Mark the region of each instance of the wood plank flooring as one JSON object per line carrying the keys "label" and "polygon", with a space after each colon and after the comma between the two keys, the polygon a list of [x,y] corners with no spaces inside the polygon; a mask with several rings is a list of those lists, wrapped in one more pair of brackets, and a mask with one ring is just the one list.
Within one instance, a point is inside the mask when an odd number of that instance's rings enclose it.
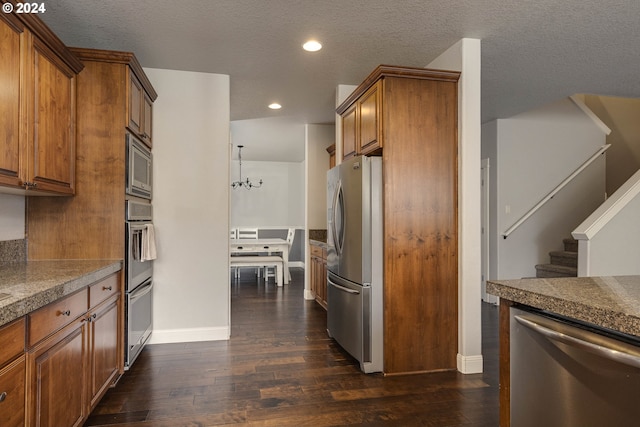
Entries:
{"label": "wood plank flooring", "polygon": [[257,283],[253,275],[245,270],[240,281],[232,282],[232,338],[228,341],[152,345],[146,347],[130,371],[126,373],[115,388],[110,389],[84,426],[209,426],[228,425],[251,426],[332,426],[355,425],[382,426],[498,426],[498,308],[483,303],[483,346],[485,373],[475,375],[462,375],[456,372],[387,377],[377,374],[365,375],[359,371],[356,362],[326,335],[326,313],[316,302],[303,300],[303,271],[294,269],[289,286],[278,288],[272,283]]}

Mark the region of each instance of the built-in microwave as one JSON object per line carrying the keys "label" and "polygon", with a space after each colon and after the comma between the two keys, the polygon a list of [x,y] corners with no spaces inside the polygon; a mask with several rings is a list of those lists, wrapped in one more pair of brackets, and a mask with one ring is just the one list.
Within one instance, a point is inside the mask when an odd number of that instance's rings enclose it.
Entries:
{"label": "built-in microwave", "polygon": [[136,196],[148,199],[152,199],[152,155],[150,149],[145,146],[142,142],[129,132],[126,132],[126,146],[127,166],[126,193],[130,195]]}

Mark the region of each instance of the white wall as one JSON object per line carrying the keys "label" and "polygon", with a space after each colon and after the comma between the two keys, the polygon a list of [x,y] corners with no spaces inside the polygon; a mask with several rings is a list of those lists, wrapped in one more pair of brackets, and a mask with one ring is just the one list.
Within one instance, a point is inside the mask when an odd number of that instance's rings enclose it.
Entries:
{"label": "white wall", "polygon": [[605,142],[605,135],[601,129],[568,98],[546,106],[506,119],[502,119],[483,125],[483,145],[491,157],[492,172],[496,178],[491,180],[491,193],[496,194],[492,202],[492,223],[496,224],[491,241],[492,270],[489,279],[513,279],[535,276],[535,264],[549,263],[549,251],[562,249],[562,240],[603,201],[605,189],[605,156],[597,160],[505,240],[501,235],[601,147]]}
{"label": "white wall", "polygon": [[327,229],[326,201],[326,193],[327,187],[326,174],[329,168],[329,154],[325,149],[335,142],[335,125],[307,125],[306,151],[307,153],[307,192],[308,196],[307,211],[307,223],[308,229]]}
{"label": "white wall", "polygon": [[480,196],[481,190],[480,180],[481,158],[481,98],[481,42],[476,39],[462,39],[429,64],[427,68],[435,68],[461,71],[461,77],[458,84],[459,126],[459,165],[458,186],[459,240],[459,331],[458,335],[459,345],[457,362],[459,371],[463,373],[475,373],[482,372],[483,362],[481,351],[481,210]]}
{"label": "white wall", "polygon": [[599,231],[589,242],[589,276],[640,275],[640,252],[638,242],[640,242],[640,197],[637,196],[620,212]]}
{"label": "white wall", "polygon": [[230,302],[228,256],[229,204],[229,160],[230,156],[229,129],[230,116],[229,77],[222,75],[155,69],[144,69],[159,95],[154,105],[153,135],[154,181],[153,201],[158,253],[154,266],[154,331],[150,343],[227,339],[229,335]]}
{"label": "white wall", "polygon": [[[326,198],[327,187],[326,174],[329,168],[329,155],[326,148],[335,142],[335,125],[306,124],[305,148],[306,154],[306,180],[305,204],[306,208],[305,230],[314,229],[327,229]],[[315,295],[310,290],[310,269],[306,268],[304,274],[305,293],[304,299],[314,299]],[[310,266],[310,254],[308,249],[305,253],[305,265]],[[308,248],[308,233],[306,233],[304,247]]]}
{"label": "white wall", "polygon": [[[230,190],[230,221],[231,227],[258,227],[262,228],[277,227],[290,227],[303,228],[304,222],[304,162],[242,161],[242,167],[243,181],[248,177],[252,182],[257,183],[260,178],[264,181],[261,187],[248,190],[244,188],[238,188]],[[231,164],[231,181],[239,180],[239,162],[235,159]],[[302,133],[300,143],[304,144],[304,137]]]}
{"label": "white wall", "polygon": [[25,196],[18,195],[0,194],[0,241],[23,239],[25,238]]}

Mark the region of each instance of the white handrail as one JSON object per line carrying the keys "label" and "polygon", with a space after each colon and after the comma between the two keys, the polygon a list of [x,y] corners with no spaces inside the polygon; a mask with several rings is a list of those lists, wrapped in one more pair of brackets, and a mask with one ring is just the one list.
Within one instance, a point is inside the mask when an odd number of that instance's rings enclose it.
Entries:
{"label": "white handrail", "polygon": [[548,201],[552,198],[581,172],[593,162],[611,146],[610,144],[604,145],[593,155],[580,166],[542,199],[524,215],[502,234],[503,238],[505,239],[516,229],[521,225],[539,209]]}

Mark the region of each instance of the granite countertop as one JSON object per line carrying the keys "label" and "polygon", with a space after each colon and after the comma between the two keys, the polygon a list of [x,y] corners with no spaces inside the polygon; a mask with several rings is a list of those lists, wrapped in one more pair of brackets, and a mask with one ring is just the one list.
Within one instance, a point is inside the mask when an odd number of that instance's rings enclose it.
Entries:
{"label": "granite countertop", "polygon": [[623,333],[640,336],[640,276],[610,276],[604,277],[537,278],[516,280],[496,280],[488,281],[486,289],[488,293],[508,300],[555,313]]}
{"label": "granite countertop", "polygon": [[0,263],[0,326],[10,322],[22,316],[104,278],[113,273],[122,269],[122,261],[118,260],[48,260],[44,261],[12,262]]}

